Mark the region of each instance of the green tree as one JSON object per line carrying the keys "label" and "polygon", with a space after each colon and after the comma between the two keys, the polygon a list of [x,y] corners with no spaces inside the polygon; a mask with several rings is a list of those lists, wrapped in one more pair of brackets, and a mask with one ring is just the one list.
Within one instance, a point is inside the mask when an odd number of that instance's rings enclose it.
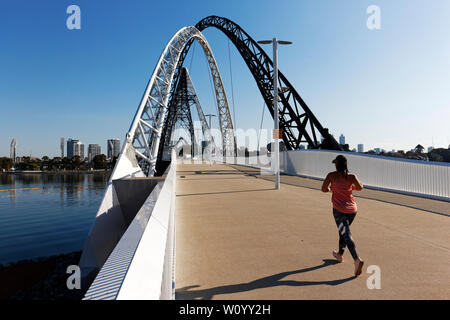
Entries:
{"label": "green tree", "polygon": [[12,168],[13,164],[13,160],[10,158],[5,157],[1,157],[0,160],[0,169],[10,170]]}
{"label": "green tree", "polygon": [[450,162],[450,149],[439,148],[431,150],[428,154],[429,159],[432,161],[446,162]]}
{"label": "green tree", "polygon": [[71,170],[72,168],[72,164],[71,159],[67,158],[69,157],[64,157],[63,159],[62,157],[61,164],[61,169],[67,170]]}
{"label": "green tree", "polygon": [[94,170],[95,169],[106,169],[107,164],[106,155],[102,154],[98,155],[96,155],[93,159]]}
{"label": "green tree", "polygon": [[30,162],[28,165],[28,170],[37,171],[41,168],[40,167],[39,163],[32,161],[34,162]]}
{"label": "green tree", "polygon": [[43,156],[41,160],[41,170],[48,170],[49,168],[50,158],[47,156]]}
{"label": "green tree", "polygon": [[415,152],[416,152],[420,154],[423,152],[424,148],[422,145],[418,144],[415,148]]}
{"label": "green tree", "polygon": [[62,166],[62,161],[61,157],[54,157],[54,158],[49,160],[49,166],[48,164],[49,170],[60,170]]}
{"label": "green tree", "polygon": [[18,169],[21,170],[29,170],[36,171],[40,169],[42,163],[40,159],[28,157],[23,157],[23,161],[17,165]]}
{"label": "green tree", "polygon": [[71,160],[71,165],[72,163],[71,168],[72,170],[76,170],[80,169],[81,163],[82,165],[82,161],[80,157],[81,156],[75,155]]}

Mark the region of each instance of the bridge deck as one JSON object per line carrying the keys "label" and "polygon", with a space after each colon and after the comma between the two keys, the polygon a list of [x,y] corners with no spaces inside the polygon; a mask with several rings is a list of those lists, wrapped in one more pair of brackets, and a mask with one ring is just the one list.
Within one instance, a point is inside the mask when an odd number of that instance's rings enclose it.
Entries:
{"label": "bridge deck", "polygon": [[[350,254],[346,251],[343,264],[335,264],[330,253],[337,245],[337,229],[331,213],[330,195],[319,192],[320,182],[298,177],[282,176],[281,190],[275,191],[269,176],[258,176],[257,170],[235,166],[199,164],[179,164],[177,173],[176,252],[176,299],[450,299],[450,203],[376,191],[363,190],[357,200],[359,212],[352,226],[352,233],[357,245],[358,252],[365,261],[363,273],[359,278],[353,278],[353,264]],[[366,283],[369,276],[365,269],[371,265],[378,265],[381,270],[381,290],[368,290]]]}

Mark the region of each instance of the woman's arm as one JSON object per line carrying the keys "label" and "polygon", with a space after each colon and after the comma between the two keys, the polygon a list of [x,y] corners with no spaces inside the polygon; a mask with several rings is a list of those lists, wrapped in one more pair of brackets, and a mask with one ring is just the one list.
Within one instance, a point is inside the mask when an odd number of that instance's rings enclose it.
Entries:
{"label": "woman's arm", "polygon": [[322,185],[321,191],[322,190],[324,192],[329,192],[330,190],[329,186],[331,182],[331,173],[329,173],[326,177]]}
{"label": "woman's arm", "polygon": [[352,174],[352,190],[356,190],[359,191],[363,189],[363,184],[360,182],[355,174]]}

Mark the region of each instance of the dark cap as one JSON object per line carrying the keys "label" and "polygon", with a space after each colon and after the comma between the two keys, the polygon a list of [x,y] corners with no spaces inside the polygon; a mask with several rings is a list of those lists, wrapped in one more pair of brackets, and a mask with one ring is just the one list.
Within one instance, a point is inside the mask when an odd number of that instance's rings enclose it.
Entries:
{"label": "dark cap", "polygon": [[347,163],[347,159],[342,155],[338,155],[332,162],[333,163]]}

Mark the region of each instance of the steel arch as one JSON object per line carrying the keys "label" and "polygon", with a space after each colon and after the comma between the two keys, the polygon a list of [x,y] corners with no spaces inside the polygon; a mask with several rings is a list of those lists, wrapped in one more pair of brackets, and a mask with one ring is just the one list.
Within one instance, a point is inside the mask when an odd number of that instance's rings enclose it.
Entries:
{"label": "steel arch", "polygon": [[[319,148],[328,149],[342,150],[342,148],[329,132],[320,123],[295,89],[279,70],[279,95],[281,102],[281,107],[279,104],[279,121],[283,136],[283,140],[288,150],[299,149],[302,142],[308,143],[309,147],[315,149]],[[253,76],[273,118],[274,115],[273,102],[273,62],[255,40],[252,39],[239,25],[228,19],[217,16],[209,16],[198,22],[195,27],[201,31],[209,27],[214,27],[221,31],[231,40],[242,56]],[[317,132],[321,134],[324,139],[322,143],[319,142]]]}
{"label": "steel arch", "polygon": [[200,44],[207,58],[214,84],[222,134],[222,148],[229,153],[235,150],[234,128],[228,106],[228,102],[221,77],[211,49],[206,39],[201,32],[194,27],[188,26],[179,30],[170,40],[163,51],[147,86],[128,132],[116,165],[111,176],[111,180],[117,179],[129,176],[152,176],[155,171],[161,137],[163,133],[168,108],[169,98],[173,97],[182,64],[191,44],[195,40]]}
{"label": "steel arch", "polygon": [[214,140],[204,114],[199,100],[187,69],[183,66],[176,88],[175,95],[171,97],[168,109],[168,113],[166,119],[165,129],[161,137],[161,141],[159,146],[160,150],[158,156],[158,162],[163,160],[163,154],[171,154],[171,140],[174,129],[177,122],[190,133],[192,150],[191,148],[192,156],[194,156],[194,151],[197,147],[195,142],[194,129],[192,124],[191,107],[195,105],[202,129],[202,132],[204,139],[207,143],[205,150],[201,149],[203,155],[203,150],[209,156],[215,148],[214,144]]}

